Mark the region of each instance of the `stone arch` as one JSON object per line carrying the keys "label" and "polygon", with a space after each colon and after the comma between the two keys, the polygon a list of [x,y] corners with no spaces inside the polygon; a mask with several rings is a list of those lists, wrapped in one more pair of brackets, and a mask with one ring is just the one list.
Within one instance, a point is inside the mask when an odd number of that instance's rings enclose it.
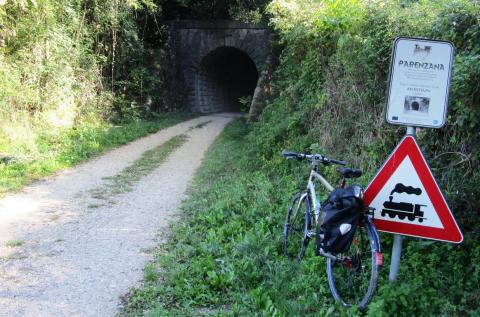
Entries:
{"label": "stone arch", "polygon": [[257,68],[254,62],[247,53],[237,48],[230,46],[221,46],[212,50],[202,58],[197,68],[196,81],[196,103],[200,112],[208,113],[209,112],[222,111],[235,112],[241,110],[240,97],[253,96],[254,91],[258,81],[259,75]]}
{"label": "stone arch", "polygon": [[[234,21],[176,21],[171,23],[172,45],[175,49],[175,62],[178,73],[176,79],[177,93],[186,107],[193,111],[206,113],[238,109],[238,107],[222,105],[221,100],[227,98],[217,91],[213,91],[212,74],[204,64],[208,64],[208,58],[217,56],[217,61],[226,55],[237,57],[237,60],[250,61],[255,66],[256,74],[249,77],[258,79],[259,74],[270,53],[270,34],[267,28]],[[219,102],[208,102],[210,96]],[[252,95],[253,90],[247,94]],[[247,61],[242,65],[248,65]]]}

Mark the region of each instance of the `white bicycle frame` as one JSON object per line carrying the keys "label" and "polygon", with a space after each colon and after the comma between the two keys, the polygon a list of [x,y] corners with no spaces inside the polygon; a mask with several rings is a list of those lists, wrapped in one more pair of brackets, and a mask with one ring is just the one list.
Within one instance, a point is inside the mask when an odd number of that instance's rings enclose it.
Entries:
{"label": "white bicycle frame", "polygon": [[[319,181],[330,193],[335,189],[321,174],[317,172],[317,166],[316,155],[312,155],[311,158],[300,155],[300,159],[307,158],[312,159],[311,163],[312,167],[307,185],[307,191],[300,196],[297,206],[297,213],[305,199],[309,198],[311,202],[310,205],[309,216],[311,216],[311,209],[313,206],[314,219],[313,219],[315,227],[323,225],[323,218],[319,223],[319,218],[322,214],[321,203],[317,196],[315,188],[315,182]],[[371,216],[366,215],[365,220],[369,225],[369,233],[373,238],[371,245],[373,251],[380,253],[380,240]],[[346,258],[342,255],[334,255],[329,252],[325,252],[321,247],[316,255],[320,255],[336,261],[342,261]],[[315,237],[317,231],[315,230],[306,229],[304,239]],[[345,176],[344,178],[340,187],[345,187]],[[295,155],[299,157],[296,153],[291,154],[287,152],[286,154],[290,156]],[[334,160],[329,160],[326,162],[331,162]],[[319,238],[323,239],[322,234]],[[340,165],[345,165],[344,163],[340,163]],[[320,155],[319,155],[322,159],[324,158]],[[337,163],[343,161],[336,161]]]}
{"label": "white bicycle frame", "polygon": [[[307,187],[307,191],[300,197],[297,208],[299,208],[302,201],[308,196],[309,194],[314,213],[314,220],[315,226],[322,225],[317,223],[321,213],[321,202],[317,198],[315,187],[315,181],[319,181],[330,193],[334,190],[333,186],[320,174],[316,170],[316,163],[314,163],[314,166],[311,171],[308,182]],[[319,249],[320,255],[331,258],[335,260],[342,260],[344,256],[336,256],[325,252],[321,249]],[[305,234],[310,238],[312,238],[316,235],[315,230],[309,230]]]}
{"label": "white bicycle frame", "polygon": [[[311,206],[313,207],[314,215],[314,220],[315,226],[318,222],[318,218],[320,217],[321,209],[321,202],[317,198],[315,187],[315,181],[320,182],[330,193],[334,190],[333,186],[320,174],[313,168],[310,174],[307,186],[307,191],[300,197],[299,202],[297,208],[299,208],[301,203],[306,197],[308,195],[310,196]],[[310,238],[315,236],[315,232],[312,231],[307,233]]]}
{"label": "white bicycle frame", "polygon": [[314,211],[315,219],[314,219],[316,224],[317,223],[320,212],[320,206],[321,202],[317,199],[315,188],[315,182],[313,181],[318,180],[330,193],[334,190],[333,186],[321,175],[315,171],[313,169],[310,174],[310,175],[307,187],[308,192],[310,195],[312,202],[312,206]]}

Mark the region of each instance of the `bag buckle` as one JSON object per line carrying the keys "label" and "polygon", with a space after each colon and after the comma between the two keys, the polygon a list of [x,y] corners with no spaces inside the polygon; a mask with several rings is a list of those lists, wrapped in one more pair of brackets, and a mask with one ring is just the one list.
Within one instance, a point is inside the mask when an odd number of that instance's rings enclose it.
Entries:
{"label": "bag buckle", "polygon": [[376,219],[374,217],[376,208],[371,207],[367,207],[367,214],[372,220]]}

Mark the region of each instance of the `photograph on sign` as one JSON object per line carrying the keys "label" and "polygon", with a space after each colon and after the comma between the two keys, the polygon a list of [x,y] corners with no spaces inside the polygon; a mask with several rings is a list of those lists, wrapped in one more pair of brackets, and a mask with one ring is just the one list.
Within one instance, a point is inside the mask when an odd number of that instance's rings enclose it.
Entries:
{"label": "photograph on sign", "polygon": [[440,128],[445,124],[448,102],[448,97],[454,48],[451,42],[401,37],[395,40],[393,49],[390,72],[386,118],[388,123],[401,125]]}
{"label": "photograph on sign", "polygon": [[407,136],[400,143],[374,178],[365,191],[365,203],[370,207],[375,208],[374,221],[379,231],[394,233],[443,241],[459,243],[464,239],[453,216],[438,186],[418,145],[413,137]]}

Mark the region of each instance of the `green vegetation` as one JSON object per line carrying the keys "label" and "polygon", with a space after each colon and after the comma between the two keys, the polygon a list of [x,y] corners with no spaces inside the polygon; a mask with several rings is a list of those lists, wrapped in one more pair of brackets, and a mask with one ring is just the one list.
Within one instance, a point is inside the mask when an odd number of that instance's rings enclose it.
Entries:
{"label": "green vegetation", "polygon": [[139,121],[118,125],[114,125],[110,123],[104,123],[79,127],[75,129],[68,129],[61,131],[44,131],[32,136],[35,148],[19,148],[14,159],[8,163],[0,163],[0,195],[9,191],[16,191],[33,180],[38,179],[55,171],[75,164],[115,146],[124,144],[137,138],[157,131],[192,117],[192,114],[182,113],[157,114],[149,121]]}
{"label": "green vegetation", "polygon": [[[451,40],[457,48],[455,60],[448,123],[444,129],[420,129],[418,140],[464,233],[465,241],[459,245],[406,238],[399,277],[395,285],[387,282],[392,238],[390,234],[381,234],[386,267],[382,270],[377,294],[365,316],[477,316],[480,284],[480,216],[476,203],[480,190],[478,129],[480,124],[479,90],[480,10],[478,3],[464,0],[444,1],[353,1],[273,0],[267,8],[283,49],[273,85],[275,97],[264,110],[259,122],[249,126],[239,119],[229,126],[212,148],[191,190],[191,196],[184,204],[185,222],[176,226],[168,245],[162,246],[148,272],[144,287],[134,292],[124,308],[124,314],[155,316],[358,316],[356,309],[344,310],[333,303],[326,279],[324,259],[310,256],[299,265],[282,257],[282,230],[285,208],[291,195],[302,182],[309,168],[305,165],[284,160],[279,154],[283,149],[298,150],[309,148],[335,158],[342,158],[366,172],[359,182],[366,184],[405,132],[405,128],[386,125],[384,118],[386,84],[392,41],[395,36],[407,35]],[[335,179],[336,173],[333,168],[326,171],[329,178]]]}
{"label": "green vegetation", "polygon": [[23,245],[25,243],[21,240],[10,240],[5,242],[5,246],[12,248],[19,247]]}
{"label": "green vegetation", "polygon": [[157,112],[171,112],[179,108],[170,92],[171,65],[167,31],[162,14],[162,7],[151,0],[106,1],[62,0],[0,0],[0,195],[7,191],[16,190],[33,179],[41,177],[61,168],[74,164],[112,146],[121,144],[179,121],[188,115],[175,115],[157,116]]}
{"label": "green vegetation", "polygon": [[[164,143],[154,148],[143,153],[142,156],[124,169],[118,174],[114,176],[105,178],[106,182],[103,187],[97,188],[92,190],[92,196],[97,199],[104,200],[110,200],[113,196],[128,192],[132,190],[134,184],[138,182],[143,177],[147,175],[165,161],[168,155],[181,146],[188,140],[188,136],[183,134],[173,137]],[[92,204],[89,208],[96,208],[100,206]]]}
{"label": "green vegetation", "polygon": [[185,19],[198,19],[202,20],[221,19],[232,19],[241,20],[247,22],[251,22],[255,23],[265,19],[264,15],[262,15],[263,9],[270,0],[218,0],[214,1],[208,0],[173,0],[169,1],[164,1],[162,4],[165,16],[169,19],[174,19],[178,18]]}
{"label": "green vegetation", "polygon": [[[64,167],[69,166],[113,145],[123,143],[157,129],[154,114],[182,110],[172,89],[174,72],[166,20],[178,18],[225,18],[234,17],[252,21],[261,18],[259,6],[263,7],[267,1],[196,1],[178,0],[164,1],[156,0],[100,1],[78,0],[0,0],[0,194],[21,188],[24,184]],[[138,122],[147,119],[146,124]]]}
{"label": "green vegetation", "polygon": [[[349,162],[365,171],[359,182],[366,184],[404,133],[405,128],[388,126],[384,121],[385,94],[392,39],[401,35],[445,39],[453,42],[456,50],[448,123],[444,129],[420,129],[418,140],[464,232],[465,240],[460,246],[410,238],[406,239],[400,275],[396,284],[386,282],[387,268],[382,271],[379,290],[367,313],[371,316],[479,316],[480,286],[480,216],[476,201],[480,195],[479,151],[480,105],[480,7],[477,1],[459,0],[331,0],[327,1],[293,0],[154,1],[0,0],[0,193],[17,189],[31,180],[76,163],[112,146],[123,143],[187,117],[174,115],[156,117],[155,112],[179,109],[170,93],[171,57],[164,20],[178,18],[239,18],[246,21],[270,20],[282,51],[272,85],[274,95],[257,123],[249,126],[240,119],[231,124],[215,144],[192,188],[192,196],[184,205],[186,220],[176,227],[169,243],[160,249],[156,261],[147,267],[144,288],[133,293],[123,312],[130,314],[141,314],[148,309],[150,316],[225,316],[305,316],[358,315],[358,311],[339,309],[332,301],[325,278],[324,259],[309,257],[300,266],[283,258],[281,238],[284,213],[289,197],[302,182],[308,167],[285,161],[279,154],[282,149],[299,150],[309,148]],[[131,178],[125,174],[111,180],[114,191],[120,181],[134,181],[144,163],[135,167]],[[390,262],[391,234],[382,234],[386,263]],[[337,177],[333,168],[325,171],[331,179]]]}

